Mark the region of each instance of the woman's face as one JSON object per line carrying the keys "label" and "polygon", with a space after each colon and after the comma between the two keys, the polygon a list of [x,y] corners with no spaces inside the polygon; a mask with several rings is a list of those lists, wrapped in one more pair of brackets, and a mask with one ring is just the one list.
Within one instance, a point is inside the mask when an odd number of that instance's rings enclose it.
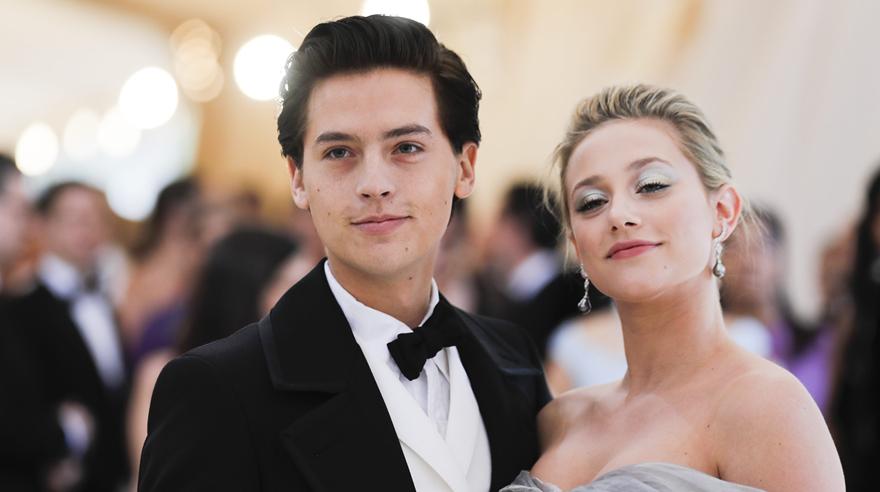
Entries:
{"label": "woman's face", "polygon": [[696,280],[709,282],[714,261],[713,238],[722,233],[722,221],[718,217],[715,193],[707,194],[695,167],[678,148],[676,131],[669,123],[651,119],[612,121],[599,126],[575,147],[563,179],[569,210],[572,239],[580,261],[598,289],[618,301],[639,301],[657,297],[671,287]]}

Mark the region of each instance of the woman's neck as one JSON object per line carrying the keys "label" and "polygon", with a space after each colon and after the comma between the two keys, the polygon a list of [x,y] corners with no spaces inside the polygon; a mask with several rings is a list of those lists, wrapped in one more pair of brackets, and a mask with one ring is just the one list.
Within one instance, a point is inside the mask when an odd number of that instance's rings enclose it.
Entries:
{"label": "woman's neck", "polygon": [[729,342],[720,306],[717,286],[710,280],[699,278],[671,289],[646,302],[616,302],[621,321],[628,369],[623,381],[624,388],[631,394],[651,391],[676,385],[680,381],[692,378],[696,371],[706,366]]}

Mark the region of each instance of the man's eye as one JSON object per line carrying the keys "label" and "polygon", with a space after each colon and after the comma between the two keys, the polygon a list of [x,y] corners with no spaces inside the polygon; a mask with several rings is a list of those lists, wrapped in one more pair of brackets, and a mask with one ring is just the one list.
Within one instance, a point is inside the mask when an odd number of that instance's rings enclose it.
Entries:
{"label": "man's eye", "polygon": [[326,156],[332,159],[343,159],[349,157],[351,154],[348,149],[342,148],[334,148],[327,151]]}
{"label": "man's eye", "polygon": [[418,152],[422,150],[421,146],[411,143],[403,143],[398,146],[397,149],[398,152],[404,154],[410,154]]}

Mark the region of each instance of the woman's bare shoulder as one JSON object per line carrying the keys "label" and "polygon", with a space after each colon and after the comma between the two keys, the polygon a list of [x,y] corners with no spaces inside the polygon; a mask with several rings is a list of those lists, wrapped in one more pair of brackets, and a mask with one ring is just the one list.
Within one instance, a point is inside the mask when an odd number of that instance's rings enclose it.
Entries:
{"label": "woman's bare shoulder", "polygon": [[790,372],[769,361],[749,354],[737,362],[737,372],[718,388],[715,413],[711,421],[714,431],[714,448],[722,478],[770,490],[843,490],[843,478],[835,448],[822,415],[812,398],[801,383]]}
{"label": "woman's bare shoulder", "polygon": [[589,421],[590,414],[596,410],[598,405],[617,387],[618,383],[609,383],[601,385],[572,389],[558,396],[544,407],[538,415],[538,428],[542,444],[547,444],[555,441],[568,429],[577,422]]}

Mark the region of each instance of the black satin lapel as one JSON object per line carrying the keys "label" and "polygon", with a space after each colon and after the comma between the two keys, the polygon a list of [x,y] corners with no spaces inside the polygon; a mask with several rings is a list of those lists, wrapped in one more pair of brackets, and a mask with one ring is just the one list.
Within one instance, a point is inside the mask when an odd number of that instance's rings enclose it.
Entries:
{"label": "black satin lapel", "polygon": [[273,386],[279,391],[303,395],[303,399],[319,397],[317,405],[298,418],[280,434],[283,445],[314,490],[323,491],[361,490],[365,487],[378,486],[385,490],[416,492],[394,427],[373,375],[329,286],[321,263],[281,298],[269,316],[259,323],[261,340]]}
{"label": "black satin lapel", "polygon": [[492,467],[491,490],[497,490],[511,482],[510,470],[517,467],[512,466],[510,452],[517,447],[517,419],[510,401],[512,393],[507,387],[502,372],[479,342],[472,334],[468,334],[465,341],[458,346],[459,353],[479,407],[483,422],[488,436]]}
{"label": "black satin lapel", "polygon": [[492,467],[491,490],[497,490],[511,483],[519,472],[531,468],[539,454],[537,435],[536,415],[538,407],[536,389],[543,380],[542,370],[534,367],[505,340],[504,330],[497,330],[492,326],[483,326],[461,311],[456,318],[466,327],[465,339],[458,347],[464,369],[468,375],[488,436]]}
{"label": "black satin lapel", "polygon": [[362,356],[352,375],[347,390],[332,397],[324,403],[298,420],[282,432],[281,437],[285,447],[314,490],[321,491],[360,490],[370,484],[380,486],[384,490],[416,492],[398,439],[389,415],[368,366]]}

